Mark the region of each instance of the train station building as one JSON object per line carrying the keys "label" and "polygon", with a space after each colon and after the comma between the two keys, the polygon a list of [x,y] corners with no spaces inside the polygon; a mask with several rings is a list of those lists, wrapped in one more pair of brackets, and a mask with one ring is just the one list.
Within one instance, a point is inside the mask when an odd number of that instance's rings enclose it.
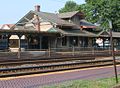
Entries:
{"label": "train station building", "polygon": [[[44,12],[40,11],[40,6],[36,4],[34,12],[33,10],[30,11],[17,22],[16,24],[12,25],[12,27],[8,25],[4,25],[4,27],[1,27],[0,30],[0,48],[1,50],[6,49],[16,49],[18,50],[19,48],[24,50],[27,49],[45,49],[54,48],[56,49],[61,48],[80,47],[100,47],[104,48],[109,47],[110,43],[110,34],[108,31],[104,31],[100,30],[97,26],[91,23],[86,21],[83,13],[79,11],[70,12],[62,13],[57,14],[53,13]],[[119,46],[120,44],[120,33],[118,32],[112,32],[113,34],[114,41],[116,46]]]}

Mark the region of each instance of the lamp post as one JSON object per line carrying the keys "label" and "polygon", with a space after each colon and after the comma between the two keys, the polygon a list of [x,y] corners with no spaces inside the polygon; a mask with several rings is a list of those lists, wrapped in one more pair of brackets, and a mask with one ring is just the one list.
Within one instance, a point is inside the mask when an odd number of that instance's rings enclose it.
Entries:
{"label": "lamp post", "polygon": [[118,79],[117,72],[116,63],[114,50],[114,46],[112,33],[112,24],[111,20],[108,20],[110,29],[110,37],[111,49],[112,56],[113,60],[113,64],[115,73],[116,83],[118,83]]}

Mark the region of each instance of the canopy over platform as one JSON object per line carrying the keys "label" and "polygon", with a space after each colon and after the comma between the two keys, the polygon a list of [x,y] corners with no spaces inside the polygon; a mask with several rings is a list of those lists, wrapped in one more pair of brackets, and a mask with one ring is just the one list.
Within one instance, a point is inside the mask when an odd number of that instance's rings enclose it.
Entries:
{"label": "canopy over platform", "polygon": [[58,34],[60,34],[56,31],[57,32],[50,32],[52,31],[48,32],[39,32],[36,30],[32,31],[34,30],[4,30],[0,29],[0,34],[6,34],[15,35],[19,35],[32,34],[39,35],[37,34],[41,35],[45,35],[52,36]]}
{"label": "canopy over platform", "polygon": [[78,29],[70,30],[71,29],[60,30],[62,29],[57,29],[60,33],[66,36],[76,36],[89,37],[96,37],[96,35],[92,33],[85,31],[82,30],[82,31]]}
{"label": "canopy over platform", "polygon": [[[106,31],[102,31],[99,35],[101,37],[110,37],[110,32]],[[116,38],[120,38],[120,32],[112,32],[112,37]]]}

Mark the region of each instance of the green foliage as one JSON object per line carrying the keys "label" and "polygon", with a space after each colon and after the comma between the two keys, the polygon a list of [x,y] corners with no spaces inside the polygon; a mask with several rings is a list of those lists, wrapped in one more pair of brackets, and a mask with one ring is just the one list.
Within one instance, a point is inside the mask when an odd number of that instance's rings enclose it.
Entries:
{"label": "green foliage", "polygon": [[67,12],[76,11],[78,7],[78,5],[73,1],[67,1],[64,7],[59,10],[59,13]]}
{"label": "green foliage", "polygon": [[[77,80],[61,83],[63,84],[59,84],[43,87],[46,88],[111,88],[116,85],[115,78],[105,78],[105,79],[91,80]],[[119,75],[119,79],[120,81],[120,77]]]}
{"label": "green foliage", "polygon": [[59,10],[60,13],[67,12],[74,11],[78,10],[84,12],[84,13],[86,17],[85,19],[93,23],[97,23],[101,25],[101,28],[107,30],[105,29],[109,29],[109,24],[108,20],[109,20],[113,23],[112,24],[114,31],[120,31],[120,0],[85,0],[86,2],[85,4],[79,5],[77,4],[73,1],[67,1],[65,5],[66,6]]}
{"label": "green foliage", "polygon": [[92,11],[89,10],[86,11],[87,14],[89,11],[91,12],[92,15],[90,16],[85,15],[90,18],[92,19],[89,21],[92,21],[96,23],[97,22],[99,22],[100,23],[102,28],[107,29],[109,29],[109,25],[108,20],[111,20],[112,21],[113,29],[117,31],[120,30],[120,25],[119,27],[120,23],[119,24],[120,20],[119,22],[120,16],[120,1],[118,0],[86,0],[86,5],[89,5],[93,7],[91,10]]}

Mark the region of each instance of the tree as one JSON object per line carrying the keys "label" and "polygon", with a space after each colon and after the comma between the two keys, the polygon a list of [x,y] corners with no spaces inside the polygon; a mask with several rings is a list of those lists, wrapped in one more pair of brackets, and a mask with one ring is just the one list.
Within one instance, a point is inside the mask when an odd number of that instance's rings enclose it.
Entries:
{"label": "tree", "polygon": [[78,4],[77,4],[73,1],[67,1],[64,7],[59,10],[59,13],[68,12],[74,11],[78,10]]}
{"label": "tree", "polygon": [[62,9],[59,10],[60,13],[74,11],[78,10],[84,12],[85,16],[85,19],[93,23],[97,23],[101,25],[99,26],[103,29],[109,29],[109,25],[108,20],[111,20],[112,22],[112,24],[114,31],[120,31],[120,0],[86,0],[86,3],[81,5],[76,4],[74,1],[67,1],[65,5]]}
{"label": "tree", "polygon": [[87,9],[86,13],[90,13],[92,15],[86,15],[87,18],[91,18],[89,20],[95,23],[100,23],[102,28],[107,29],[109,28],[109,25],[108,20],[111,20],[112,22],[113,27],[114,31],[120,31],[120,3],[119,5],[120,1],[118,0],[86,0],[86,7],[89,6],[93,8]]}

